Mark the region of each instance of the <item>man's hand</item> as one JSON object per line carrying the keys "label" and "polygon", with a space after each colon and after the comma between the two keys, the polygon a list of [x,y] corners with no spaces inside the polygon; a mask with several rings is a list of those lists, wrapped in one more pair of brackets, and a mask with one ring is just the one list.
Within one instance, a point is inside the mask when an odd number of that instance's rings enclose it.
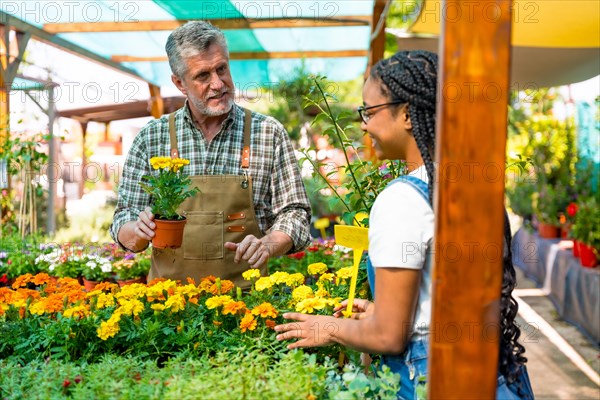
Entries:
{"label": "man's hand", "polygon": [[267,263],[271,255],[267,246],[259,239],[252,235],[247,235],[240,243],[226,242],[223,247],[230,251],[235,251],[234,261],[238,263],[243,260],[249,263],[252,268],[259,268]]}
{"label": "man's hand", "polygon": [[138,252],[143,250],[147,247],[150,240],[154,237],[156,225],[153,221],[154,219],[154,214],[152,214],[150,206],[139,213],[137,220],[125,223],[120,229],[118,233],[118,240],[124,247],[134,252]]}

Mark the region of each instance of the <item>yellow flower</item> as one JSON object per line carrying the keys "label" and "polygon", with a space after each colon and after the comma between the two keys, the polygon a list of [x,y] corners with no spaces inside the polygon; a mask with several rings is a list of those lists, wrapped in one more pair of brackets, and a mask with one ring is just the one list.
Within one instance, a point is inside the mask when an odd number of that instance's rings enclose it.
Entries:
{"label": "yellow flower", "polygon": [[184,166],[189,164],[189,160],[185,159],[177,158],[171,160],[171,170],[175,172],[176,172],[181,168]]}
{"label": "yellow flower", "polygon": [[274,306],[268,302],[264,302],[258,306],[254,307],[252,310],[252,314],[255,315],[263,317],[261,318],[266,318],[270,317],[275,318],[277,317],[278,313]]}
{"label": "yellow flower", "polygon": [[100,293],[97,299],[96,308],[101,309],[113,306],[115,305],[115,301],[114,296],[110,293],[106,294],[104,293]]}
{"label": "yellow flower", "polygon": [[339,280],[350,279],[352,276],[352,268],[350,267],[343,267],[345,268],[340,268],[336,273],[337,276]]}
{"label": "yellow flower", "polygon": [[42,301],[38,301],[33,304],[30,305],[29,310],[30,313],[36,315],[43,315],[46,311],[45,306],[45,302],[43,299]]}
{"label": "yellow flower", "polygon": [[240,328],[242,332],[246,332],[246,330],[250,330],[251,331],[256,329],[257,323],[253,315],[249,313],[245,315],[242,319],[240,323]]}
{"label": "yellow flower", "polygon": [[313,313],[315,310],[319,310],[324,308],[327,304],[326,300],[322,298],[308,298],[301,301],[296,305],[296,311],[307,314]]}
{"label": "yellow flower", "polygon": [[107,340],[108,338],[113,337],[119,332],[119,325],[117,324],[111,323],[110,324],[108,320],[107,322],[102,322],[100,327],[97,330],[98,337],[103,340]]}
{"label": "yellow flower", "polygon": [[322,282],[320,283],[327,281],[331,282],[333,279],[334,275],[331,273],[323,273],[319,278],[318,282]]}
{"label": "yellow flower", "polygon": [[131,300],[127,301],[122,301],[121,305],[118,310],[123,314],[126,315],[132,315],[137,316],[145,309],[144,304],[140,301],[136,299]]}
{"label": "yellow flower", "polygon": [[319,286],[318,290],[315,293],[315,297],[320,297],[322,298],[327,297],[329,296],[329,292],[322,286]]}
{"label": "yellow flower", "polygon": [[69,308],[64,311],[63,316],[67,318],[77,318],[81,319],[90,314],[90,312],[89,308],[85,305],[78,305],[80,306],[76,306]]}
{"label": "yellow flower", "polygon": [[258,291],[263,291],[263,290],[271,288],[273,284],[272,280],[268,277],[261,277],[256,281],[255,285],[255,289]]}
{"label": "yellow flower", "polygon": [[314,275],[321,274],[327,271],[327,265],[321,262],[317,263],[314,263],[309,265],[307,269],[309,274]]}
{"label": "yellow flower", "polygon": [[242,275],[243,279],[247,280],[251,280],[254,278],[260,278],[260,273],[259,269],[255,268],[250,268],[242,273]]}
{"label": "yellow flower", "polygon": [[165,305],[160,303],[156,303],[151,305],[151,309],[153,309],[155,311],[163,311],[165,309]]}
{"label": "yellow flower", "polygon": [[153,157],[150,159],[150,163],[153,169],[157,170],[158,169],[166,169],[170,168],[171,164],[171,158],[169,157]]}
{"label": "yellow flower", "polygon": [[295,273],[289,275],[286,281],[286,285],[292,287],[303,284],[305,279],[304,275],[300,273]]}
{"label": "yellow flower", "polygon": [[243,310],[246,308],[246,304],[242,301],[233,301],[226,303],[223,307],[222,314],[225,315],[230,314],[234,315]]}
{"label": "yellow flower", "polygon": [[285,284],[289,276],[289,273],[281,271],[278,271],[270,275],[270,278],[273,284]]}
{"label": "yellow flower", "polygon": [[292,293],[292,298],[297,301],[300,301],[313,296],[313,291],[311,287],[305,285],[301,285],[294,289]]}
{"label": "yellow flower", "polygon": [[214,296],[206,300],[205,305],[210,309],[214,309],[218,307],[233,301],[231,297],[227,295],[222,295],[218,296]]}
{"label": "yellow flower", "polygon": [[165,303],[165,307],[170,309],[172,313],[178,312],[184,309],[186,304],[185,299],[181,294],[176,294],[174,295],[169,297],[169,298]]}

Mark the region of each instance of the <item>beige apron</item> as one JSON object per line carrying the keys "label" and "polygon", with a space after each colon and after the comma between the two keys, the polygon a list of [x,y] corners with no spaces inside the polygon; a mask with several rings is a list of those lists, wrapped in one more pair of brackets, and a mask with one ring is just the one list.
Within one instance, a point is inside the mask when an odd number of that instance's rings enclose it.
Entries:
{"label": "beige apron", "polygon": [[[224,242],[240,243],[245,236],[251,234],[259,238],[263,236],[256,221],[252,197],[252,180],[248,173],[250,156],[251,111],[245,109],[244,132],[244,141],[241,167],[245,175],[202,175],[192,176],[192,187],[196,186],[201,190],[197,195],[187,199],[177,211],[187,217],[182,248],[176,249],[152,249],[152,265],[149,275],[149,279],[161,277],[182,281],[185,285],[187,277],[194,278],[197,284],[206,276],[213,275],[222,279],[232,280],[236,285],[246,289],[251,284],[240,275],[250,267],[248,263],[242,260],[237,265],[234,261],[235,253],[224,248]],[[171,157],[178,158],[177,142],[174,117],[174,112],[169,117],[169,129],[171,148]],[[261,275],[268,273],[265,265],[261,270]]]}

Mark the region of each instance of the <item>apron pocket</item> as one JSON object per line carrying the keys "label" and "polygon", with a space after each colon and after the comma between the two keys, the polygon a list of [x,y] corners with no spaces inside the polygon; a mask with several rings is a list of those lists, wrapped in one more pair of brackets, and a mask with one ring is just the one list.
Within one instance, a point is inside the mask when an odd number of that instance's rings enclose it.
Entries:
{"label": "apron pocket", "polygon": [[224,213],[221,211],[188,211],[186,215],[188,221],[185,227],[183,246],[184,252],[184,259],[198,259],[203,260],[218,259],[222,259],[224,251],[223,228],[223,217]]}

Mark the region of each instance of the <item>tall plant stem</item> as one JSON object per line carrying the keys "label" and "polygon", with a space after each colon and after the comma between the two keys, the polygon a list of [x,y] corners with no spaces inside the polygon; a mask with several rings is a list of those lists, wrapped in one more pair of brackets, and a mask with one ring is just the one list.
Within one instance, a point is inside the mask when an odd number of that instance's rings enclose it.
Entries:
{"label": "tall plant stem", "polygon": [[353,170],[350,166],[350,161],[347,153],[345,144],[340,132],[340,128],[333,114],[324,92],[316,79],[315,78],[315,83],[325,103],[327,110],[328,117],[330,118],[333,123],[338,139],[341,143],[345,159],[348,167],[347,168],[350,172],[352,179],[359,194],[361,201],[366,209],[369,209],[364,199],[364,194],[357,180]]}

